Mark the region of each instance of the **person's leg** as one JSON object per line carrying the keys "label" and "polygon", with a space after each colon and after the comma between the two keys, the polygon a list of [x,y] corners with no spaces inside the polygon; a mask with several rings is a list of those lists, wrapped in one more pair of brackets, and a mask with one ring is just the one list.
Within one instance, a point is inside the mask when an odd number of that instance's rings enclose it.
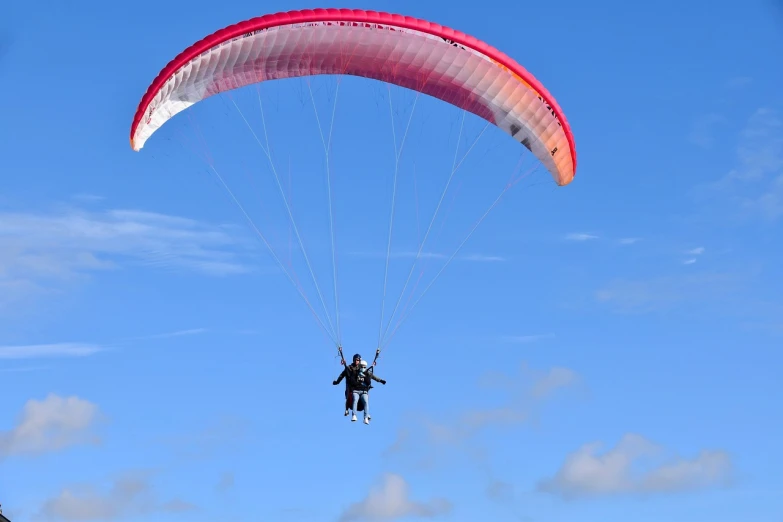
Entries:
{"label": "person's leg", "polygon": [[364,400],[364,417],[366,418],[370,417],[369,408],[369,393],[365,391],[366,392],[363,392],[362,396]]}
{"label": "person's leg", "polygon": [[353,390],[353,394],[352,415],[352,421],[356,421],[356,412],[358,408],[358,403],[361,393],[361,392],[357,390]]}

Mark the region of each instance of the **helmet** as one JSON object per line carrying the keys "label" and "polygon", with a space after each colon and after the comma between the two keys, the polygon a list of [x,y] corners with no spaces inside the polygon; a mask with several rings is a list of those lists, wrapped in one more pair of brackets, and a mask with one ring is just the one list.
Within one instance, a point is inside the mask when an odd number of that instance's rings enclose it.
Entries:
{"label": "helmet", "polygon": [[358,361],[356,360],[360,360],[362,359],[361,355],[357,353],[353,355],[353,359],[352,359],[354,363]]}
{"label": "helmet", "polygon": [[365,360],[361,360],[360,367],[361,365],[362,369],[366,369],[368,365],[367,361]]}

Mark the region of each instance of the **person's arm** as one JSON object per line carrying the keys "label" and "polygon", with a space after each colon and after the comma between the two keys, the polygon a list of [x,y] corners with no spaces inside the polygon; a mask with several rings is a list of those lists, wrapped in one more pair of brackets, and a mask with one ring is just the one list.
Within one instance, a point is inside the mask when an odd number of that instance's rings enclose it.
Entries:
{"label": "person's arm", "polygon": [[345,376],[347,369],[344,369],[335,381],[333,381],[333,385],[338,385],[342,380]]}
{"label": "person's arm", "polygon": [[378,377],[373,373],[375,372],[370,372],[369,374],[372,380],[379,382],[384,385],[386,384],[386,381],[385,380]]}

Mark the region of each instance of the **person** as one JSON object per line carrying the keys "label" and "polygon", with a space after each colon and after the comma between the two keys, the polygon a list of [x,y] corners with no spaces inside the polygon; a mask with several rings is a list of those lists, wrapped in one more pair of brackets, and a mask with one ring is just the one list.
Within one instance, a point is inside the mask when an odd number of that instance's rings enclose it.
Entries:
{"label": "person", "polygon": [[344,377],[346,381],[346,407],[344,415],[347,416],[350,408],[352,415],[351,421],[354,422],[357,420],[356,412],[364,410],[364,423],[368,425],[370,419],[368,405],[368,390],[372,388],[371,381],[375,380],[385,385],[387,381],[377,378],[372,371],[368,371],[366,361],[363,361],[360,354],[355,354],[352,360],[352,364],[346,366],[336,380],[333,381],[333,385],[338,385]]}
{"label": "person", "polygon": [[352,383],[356,383],[360,366],[362,359],[361,355],[357,353],[353,357],[351,366],[346,364],[342,372],[334,382],[333,380],[333,385],[339,385],[340,381],[345,377],[345,399],[346,399],[344,416],[348,415],[352,404],[351,400],[352,392]]}
{"label": "person", "polygon": [[[372,387],[372,379],[384,385],[387,384],[385,380],[375,376],[374,372],[368,369],[368,364],[363,359],[360,363],[358,386],[354,388],[352,392],[353,398],[353,412],[361,411],[359,404],[363,401],[364,409],[364,423],[368,425],[371,419],[369,409],[369,391]],[[355,412],[351,420],[356,421]]]}

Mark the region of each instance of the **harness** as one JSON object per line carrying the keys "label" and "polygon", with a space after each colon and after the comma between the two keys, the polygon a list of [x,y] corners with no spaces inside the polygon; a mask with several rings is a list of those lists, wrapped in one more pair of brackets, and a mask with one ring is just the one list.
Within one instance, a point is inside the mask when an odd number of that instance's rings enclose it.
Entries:
{"label": "harness", "polygon": [[[354,389],[350,385],[349,381],[346,376],[346,387],[345,391],[346,409],[350,409],[352,405],[352,397]],[[381,350],[379,347],[376,351],[372,364],[368,366],[365,372],[370,374],[374,374],[374,367],[376,366]],[[347,368],[347,364],[344,357],[341,346],[338,346],[338,356],[343,367]],[[362,392],[367,393],[373,388],[372,383],[372,379],[368,376],[364,377],[369,381],[366,390],[362,390]],[[363,411],[365,405],[363,397],[360,397],[359,403],[357,407],[359,411]]]}

